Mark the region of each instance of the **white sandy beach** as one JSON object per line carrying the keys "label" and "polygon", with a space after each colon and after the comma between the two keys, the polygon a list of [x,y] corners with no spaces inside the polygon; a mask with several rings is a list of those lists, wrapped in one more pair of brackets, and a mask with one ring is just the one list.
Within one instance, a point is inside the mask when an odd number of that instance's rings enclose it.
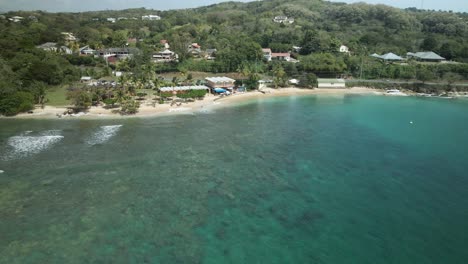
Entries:
{"label": "white sandy beach", "polygon": [[[85,113],[69,116],[64,116],[60,119],[94,119],[117,118],[140,117],[147,117],[177,114],[190,114],[199,111],[233,105],[246,101],[264,98],[282,96],[323,95],[369,94],[381,95],[386,94],[381,90],[359,87],[355,88],[345,89],[309,89],[289,88],[275,89],[267,88],[262,90],[264,93],[257,91],[242,93],[238,93],[228,96],[220,98],[217,96],[209,94],[202,100],[196,100],[195,102],[183,103],[179,106],[175,105],[171,106],[170,103],[160,104],[154,104],[152,100],[148,100],[142,101],[138,113],[134,115],[122,116],[120,114],[112,113],[112,109],[106,109],[101,106],[92,107]],[[30,114],[25,113],[12,117],[2,117],[5,118],[27,118],[50,119],[59,119],[58,115],[62,114],[68,109],[65,107],[57,107],[47,106],[43,108],[38,107]]]}

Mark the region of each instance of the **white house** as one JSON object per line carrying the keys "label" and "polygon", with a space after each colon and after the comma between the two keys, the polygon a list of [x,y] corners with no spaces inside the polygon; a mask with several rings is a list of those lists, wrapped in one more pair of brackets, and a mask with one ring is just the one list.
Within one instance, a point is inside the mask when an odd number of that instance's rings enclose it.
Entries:
{"label": "white house", "polygon": [[106,20],[109,22],[114,23],[116,22],[116,18],[107,18]]}
{"label": "white house", "polygon": [[272,20],[276,23],[281,23],[286,24],[286,23],[290,24],[294,23],[294,18],[289,18],[286,16],[277,16]]}
{"label": "white house", "polygon": [[349,47],[345,46],[346,45],[341,45],[339,49],[339,52],[344,53],[349,53]]}
{"label": "white house", "polygon": [[16,16],[14,16],[8,19],[11,21],[17,23],[17,22],[21,22],[24,18],[25,17]]}
{"label": "white house", "polygon": [[168,50],[170,49],[165,49],[165,50],[155,53],[154,53],[152,57],[154,62],[165,62],[176,61],[178,60],[178,56],[175,52]]}
{"label": "white house", "polygon": [[142,16],[142,20],[161,20],[161,17],[157,15],[144,15],[146,16]]}
{"label": "white house", "polygon": [[82,78],[81,76],[80,82],[83,83],[89,83],[92,79],[92,77],[88,76],[83,76]]}

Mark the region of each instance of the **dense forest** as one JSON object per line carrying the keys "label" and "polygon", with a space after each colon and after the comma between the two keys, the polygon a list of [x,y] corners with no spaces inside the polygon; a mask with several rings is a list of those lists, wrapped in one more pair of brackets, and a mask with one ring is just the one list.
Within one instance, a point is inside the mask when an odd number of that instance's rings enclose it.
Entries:
{"label": "dense forest", "polygon": [[[256,74],[270,75],[276,79],[275,84],[284,85],[287,78],[297,77],[306,83],[309,74],[326,77],[346,76],[367,79],[380,79],[384,78],[427,81],[456,80],[468,79],[468,28],[468,14],[425,10],[411,8],[403,10],[383,5],[333,3],[319,0],[266,0],[246,3],[229,2],[192,9],[162,11],[143,9],[74,13],[20,12],[10,12],[0,16],[0,113],[9,115],[29,110],[37,103],[42,103],[48,87],[77,82],[82,75],[106,76],[114,69],[132,73],[133,78],[150,79],[158,73],[171,71],[238,72],[254,82],[259,78]],[[128,61],[108,66],[102,58],[82,57],[78,55],[44,51],[35,47],[46,42],[55,42],[59,45],[67,45],[76,53],[80,47],[87,45],[93,49],[133,46],[142,51]],[[391,52],[404,56],[408,52],[433,51],[447,59],[450,63],[437,64],[410,62],[402,64],[382,62],[368,56],[373,53],[381,54]],[[161,40],[166,40],[171,44],[171,48],[179,57],[178,61],[158,64],[151,62],[151,53],[161,51]],[[269,48],[274,52],[289,52],[298,63],[277,62],[265,63],[261,48]],[[187,48],[190,43],[198,43],[205,49],[216,49],[216,58],[211,61],[194,58]],[[79,39],[79,43],[66,43],[61,32],[71,32]],[[294,19],[294,23],[276,23],[272,20],[277,16],[286,16]],[[140,19],[144,15],[159,15],[162,20],[150,21]],[[14,23],[7,18],[18,15],[25,19]],[[350,53],[340,53],[338,48],[342,45],[349,47]],[[125,18],[114,23],[107,21],[108,17]],[[128,39],[137,39],[136,43],[129,43]]]}

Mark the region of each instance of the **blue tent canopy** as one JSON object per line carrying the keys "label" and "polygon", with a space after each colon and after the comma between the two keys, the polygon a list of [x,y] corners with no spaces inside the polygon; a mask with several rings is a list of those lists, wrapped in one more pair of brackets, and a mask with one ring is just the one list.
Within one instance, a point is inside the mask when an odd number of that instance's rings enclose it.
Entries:
{"label": "blue tent canopy", "polygon": [[228,90],[221,88],[214,88],[214,91],[217,93],[224,93]]}

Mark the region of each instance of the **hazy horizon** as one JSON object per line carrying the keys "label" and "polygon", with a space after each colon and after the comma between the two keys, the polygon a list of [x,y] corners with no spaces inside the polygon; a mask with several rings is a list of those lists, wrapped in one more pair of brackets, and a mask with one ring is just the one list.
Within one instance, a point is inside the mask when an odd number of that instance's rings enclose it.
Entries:
{"label": "hazy horizon", "polygon": [[[228,1],[216,0],[182,0],[170,2],[162,4],[158,1],[150,0],[106,0],[98,1],[84,0],[80,1],[66,0],[18,0],[14,1],[8,0],[0,0],[0,12],[17,11],[28,11],[41,10],[51,12],[80,12],[91,11],[118,10],[130,8],[139,8],[144,7],[150,9],[165,10],[191,8],[209,5]],[[334,0],[330,2],[344,2],[348,3],[363,2],[374,4],[384,4],[400,8],[414,7],[432,10],[441,10],[459,12],[468,12],[468,5],[465,5],[458,0],[447,0],[442,2],[437,0],[347,0]],[[252,0],[238,0],[238,2],[252,2]]]}

